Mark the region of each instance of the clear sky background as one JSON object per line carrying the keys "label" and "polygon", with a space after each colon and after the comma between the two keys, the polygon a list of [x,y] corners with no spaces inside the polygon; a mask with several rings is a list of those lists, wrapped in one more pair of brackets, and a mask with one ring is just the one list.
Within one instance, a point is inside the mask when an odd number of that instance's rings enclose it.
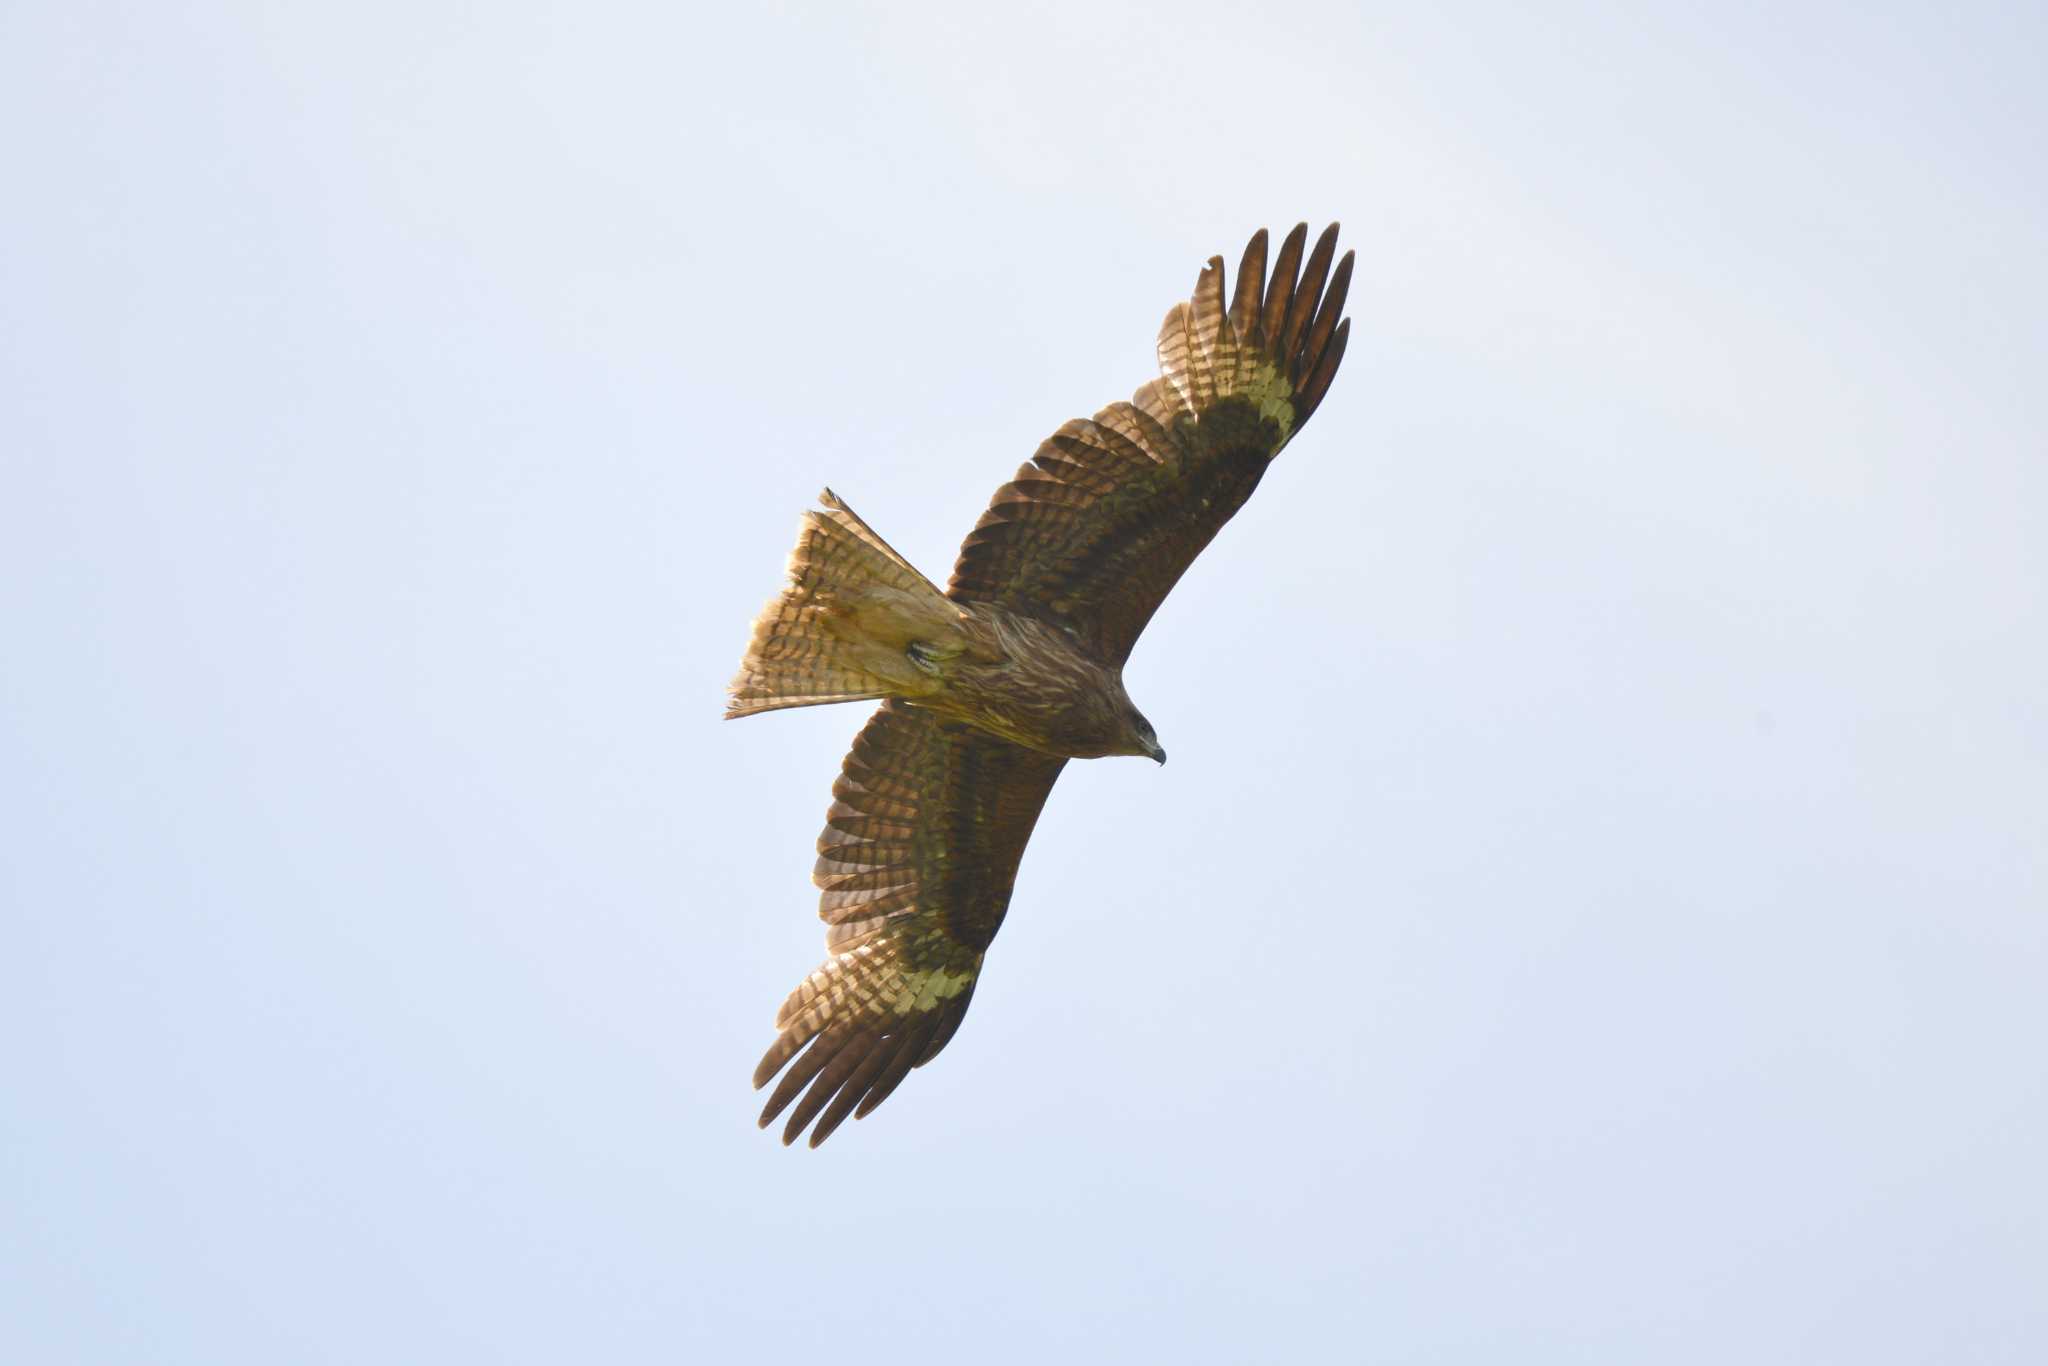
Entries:
{"label": "clear sky background", "polygon": [[[72,3],[10,6],[0,21],[0,648],[0,1357],[13,1362],[1338,1361],[2036,1363],[2048,1359],[2048,151],[2038,5],[838,6]],[[1209,256],[1299,220],[1341,219],[1358,254],[1350,354],[1327,404],[1152,624],[1127,677],[1174,759],[1072,764],[1051,800],[966,1028],[878,1113],[810,1153],[757,1131],[748,1079],[783,994],[821,958],[810,850],[859,707],[720,722],[721,692],[813,492],[827,481],[935,578],[993,489],[1050,431],[1148,379],[1155,327]]]}

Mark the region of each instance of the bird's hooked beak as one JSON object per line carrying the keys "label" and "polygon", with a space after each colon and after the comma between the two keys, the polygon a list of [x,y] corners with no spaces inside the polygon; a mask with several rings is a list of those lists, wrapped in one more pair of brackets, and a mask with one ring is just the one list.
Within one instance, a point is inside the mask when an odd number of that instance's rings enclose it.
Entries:
{"label": "bird's hooked beak", "polygon": [[1156,741],[1148,742],[1147,756],[1163,767],[1167,758],[1166,751]]}

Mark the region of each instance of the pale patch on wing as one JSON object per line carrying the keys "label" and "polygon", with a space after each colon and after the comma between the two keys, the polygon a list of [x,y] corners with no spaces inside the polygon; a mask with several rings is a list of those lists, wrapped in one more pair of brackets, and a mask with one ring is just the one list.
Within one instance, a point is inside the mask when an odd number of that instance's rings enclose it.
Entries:
{"label": "pale patch on wing", "polygon": [[950,973],[943,969],[904,973],[892,1005],[898,1014],[927,1010],[968,990],[974,982],[976,974],[972,971]]}
{"label": "pale patch on wing", "polygon": [[1294,420],[1293,388],[1286,374],[1277,366],[1269,362],[1257,365],[1240,391],[1255,404],[1260,417],[1273,420],[1278,424],[1283,439],[1290,435]]}
{"label": "pale patch on wing", "polygon": [[819,1030],[831,1019],[851,1013],[864,1015],[903,1014],[926,1010],[971,990],[981,961],[978,953],[953,972],[943,967],[913,970],[902,965],[903,943],[886,939],[836,954],[798,986],[785,1003],[777,1021],[777,1028]]}

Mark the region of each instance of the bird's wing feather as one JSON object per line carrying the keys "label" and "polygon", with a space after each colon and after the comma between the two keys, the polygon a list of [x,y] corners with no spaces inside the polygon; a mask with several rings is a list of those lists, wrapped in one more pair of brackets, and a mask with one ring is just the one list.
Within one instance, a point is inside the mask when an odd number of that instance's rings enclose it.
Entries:
{"label": "bird's wing feather", "polygon": [[1234,299],[1225,307],[1223,259],[1211,258],[1191,299],[1170,311],[1157,342],[1162,374],[1125,402],[1061,427],[1001,490],[963,545],[947,595],[958,601],[987,601],[1058,620],[1112,661],[1122,663],[1156,609],[1193,560],[1252,493],[1270,460],[1302,428],[1326,392],[1344,352],[1349,320],[1340,321],[1353,264],[1349,251],[1331,272],[1337,226],[1324,231],[1303,267],[1304,224],[1289,233],[1266,280],[1267,233],[1256,233],[1242,258]]}
{"label": "bird's wing feather", "polygon": [[884,1100],[909,1070],[935,1057],[955,1032],[972,996],[983,955],[1004,916],[1024,846],[1065,760],[1033,751],[893,700],[880,707],[853,743],[834,788],[815,873],[831,957],[788,997],[776,1020],[779,1035],[754,1074],[758,1089],[794,1060],[760,1116],[764,1127],[795,1101],[783,1138],[790,1143],[815,1119],[810,1145],[816,1146],[849,1116],[861,1118]]}

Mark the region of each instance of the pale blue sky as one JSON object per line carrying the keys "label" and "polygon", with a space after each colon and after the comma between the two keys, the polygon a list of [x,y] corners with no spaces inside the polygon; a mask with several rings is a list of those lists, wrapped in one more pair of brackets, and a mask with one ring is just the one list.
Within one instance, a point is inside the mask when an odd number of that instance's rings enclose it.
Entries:
{"label": "pale blue sky", "polygon": [[[980,7],[15,4],[0,19],[0,489],[0,933],[0,1359],[25,1362],[1247,1361],[1868,1363],[2048,1361],[2048,294],[2039,6],[1587,5]],[[858,707],[719,722],[720,693],[811,494],[827,482],[935,578],[992,490],[1045,434],[1142,383],[1163,310],[1256,227],[1335,218],[1358,253],[1350,356],[1324,409],[1155,620],[1127,675],[1174,761],[1073,764],[1053,796],[964,1031],[878,1113],[809,1153],[757,1131],[747,1079],[783,995],[821,956],[810,851]]]}

